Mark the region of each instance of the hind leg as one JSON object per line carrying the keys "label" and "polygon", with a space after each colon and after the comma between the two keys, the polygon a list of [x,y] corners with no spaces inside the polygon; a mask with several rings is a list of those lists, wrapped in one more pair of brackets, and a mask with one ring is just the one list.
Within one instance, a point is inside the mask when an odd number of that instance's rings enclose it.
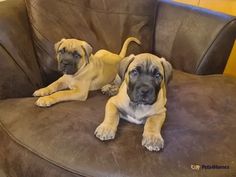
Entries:
{"label": "hind leg", "polygon": [[121,83],[121,79],[117,73],[115,80],[113,82],[102,87],[101,91],[104,95],[113,96],[117,94]]}

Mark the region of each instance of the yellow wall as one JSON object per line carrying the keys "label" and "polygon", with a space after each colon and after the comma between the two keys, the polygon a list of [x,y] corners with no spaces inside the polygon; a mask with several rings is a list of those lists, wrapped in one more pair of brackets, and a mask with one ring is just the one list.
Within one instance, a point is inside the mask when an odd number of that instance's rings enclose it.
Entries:
{"label": "yellow wall", "polygon": [[[174,0],[176,1],[189,4],[198,6],[222,12],[236,16],[236,0]],[[224,73],[226,75],[236,76],[236,41],[235,44],[233,48],[227,64]]]}

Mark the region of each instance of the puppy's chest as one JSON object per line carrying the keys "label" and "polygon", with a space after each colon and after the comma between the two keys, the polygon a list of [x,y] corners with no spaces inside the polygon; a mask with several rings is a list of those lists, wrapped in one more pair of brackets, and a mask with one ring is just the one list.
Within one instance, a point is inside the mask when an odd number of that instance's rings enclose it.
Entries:
{"label": "puppy's chest", "polygon": [[119,109],[120,113],[120,117],[132,123],[139,124],[144,124],[146,120],[146,118],[154,114],[156,114],[155,113],[151,107],[152,106],[146,105],[130,105],[130,104],[124,107]]}

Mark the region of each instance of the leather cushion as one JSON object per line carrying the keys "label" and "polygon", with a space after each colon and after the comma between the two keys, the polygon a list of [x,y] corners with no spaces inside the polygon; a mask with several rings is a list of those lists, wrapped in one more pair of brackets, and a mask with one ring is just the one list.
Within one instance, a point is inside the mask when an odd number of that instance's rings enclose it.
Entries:
{"label": "leather cushion", "polygon": [[[224,77],[219,75],[205,76],[196,76],[175,71],[172,80],[169,85],[168,92],[168,115],[162,131],[165,142],[165,148],[161,153],[149,152],[141,146],[143,126],[131,124],[121,120],[115,140],[107,142],[102,142],[95,138],[93,134],[95,129],[103,119],[104,113],[104,108],[107,97],[97,92],[91,93],[88,100],[84,102],[77,102],[77,101],[61,103],[49,108],[39,108],[34,105],[36,98],[11,99],[0,101],[1,138],[5,134],[4,141],[0,141],[0,151],[1,159],[7,164],[9,169],[15,168],[16,171],[23,176],[27,177],[27,171],[33,169],[41,172],[40,176],[47,176],[47,172],[54,168],[59,168],[64,170],[70,176],[77,174],[85,176],[129,176],[140,177],[163,176],[167,177],[178,176],[191,176],[197,173],[206,176],[228,176],[236,174],[236,166],[235,162],[236,156],[236,130],[235,126],[236,120],[236,111],[235,107],[236,103],[236,80],[229,77]],[[17,155],[11,158],[2,152],[9,152],[9,140],[14,142],[22,149],[16,148],[15,155],[19,151],[30,151],[35,158],[30,158],[27,162],[24,155]],[[191,164],[220,165],[229,165],[231,169],[221,170],[209,170],[193,171],[190,167]],[[39,160],[46,161],[51,165],[45,170],[39,165],[29,165],[34,164]],[[24,162],[19,165],[19,161]]]}

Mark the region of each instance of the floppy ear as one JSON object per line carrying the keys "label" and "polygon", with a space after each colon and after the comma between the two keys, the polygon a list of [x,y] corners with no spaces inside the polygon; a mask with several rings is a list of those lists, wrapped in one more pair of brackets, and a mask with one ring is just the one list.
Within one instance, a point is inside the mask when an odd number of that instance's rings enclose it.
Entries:
{"label": "floppy ear", "polygon": [[90,55],[92,54],[92,49],[91,45],[90,45],[86,42],[84,41],[81,46],[85,53],[85,56],[86,64],[90,63],[89,62]]}
{"label": "floppy ear", "polygon": [[172,76],[172,66],[166,59],[162,58],[161,57],[161,61],[164,71],[164,75],[165,83],[167,84],[170,80]]}
{"label": "floppy ear", "polygon": [[122,59],[119,65],[119,69],[118,74],[121,79],[124,80],[125,74],[130,64],[134,59],[135,57],[136,56],[132,54],[130,55],[129,56],[124,58],[125,59]]}
{"label": "floppy ear", "polygon": [[64,41],[67,39],[63,38],[59,41],[60,42],[55,43],[54,48],[56,53],[57,53],[60,46],[63,42]]}

